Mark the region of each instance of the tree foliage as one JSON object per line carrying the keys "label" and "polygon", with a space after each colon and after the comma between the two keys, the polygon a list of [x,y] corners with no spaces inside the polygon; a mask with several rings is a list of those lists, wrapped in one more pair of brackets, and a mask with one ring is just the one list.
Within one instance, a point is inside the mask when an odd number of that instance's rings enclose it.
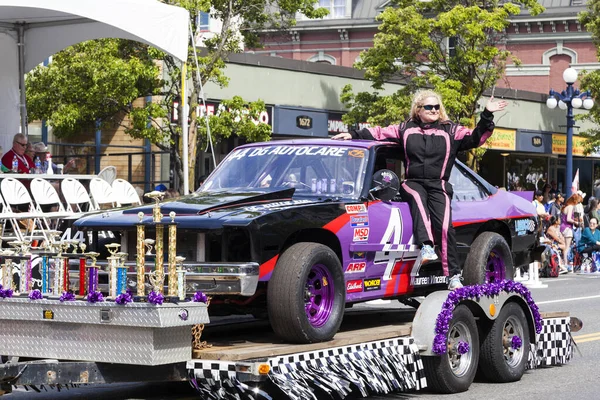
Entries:
{"label": "tree foliage", "polygon": [[[356,67],[365,69],[365,77],[372,81],[373,93],[353,93],[350,85],[344,89],[341,99],[350,110],[344,120],[348,123],[368,122],[372,124],[385,125],[397,123],[407,118],[410,106],[410,97],[418,88],[430,87],[442,95],[448,115],[466,125],[472,124],[478,109],[478,102],[485,91],[493,87],[503,76],[506,65],[509,61],[519,65],[519,61],[504,46],[504,30],[509,24],[509,18],[520,13],[523,7],[535,16],[544,10],[535,0],[518,0],[510,3],[498,0],[433,0],[426,2],[418,0],[396,0],[394,5],[385,9],[377,18],[381,23],[372,48],[363,52]],[[379,93],[385,82],[393,79],[400,79],[405,86],[392,95],[384,96]]]}
{"label": "tree foliage", "polygon": [[[592,36],[593,41],[597,48],[600,49],[600,0],[588,0],[587,5],[587,10],[583,12],[578,16],[581,23]],[[576,118],[589,120],[593,122],[594,127],[582,132],[581,135],[587,137],[586,150],[588,153],[600,148],[600,128],[597,127],[600,122],[600,109],[596,100],[594,106],[588,113],[581,115],[577,115]],[[592,96],[597,99],[600,92],[600,71],[595,70],[588,73],[584,73],[580,78],[581,88],[592,92]]]}
{"label": "tree foliage", "polygon": [[[134,138],[146,138],[164,150],[170,150],[175,162],[177,175],[182,179],[181,127],[164,121],[173,113],[174,99],[182,96],[189,99],[189,181],[194,182],[194,170],[198,152],[207,142],[207,130],[200,118],[198,105],[202,95],[202,87],[210,81],[224,87],[229,83],[224,70],[229,53],[242,52],[244,44],[250,47],[259,47],[259,31],[284,31],[295,24],[295,15],[299,12],[312,19],[327,15],[327,10],[317,7],[319,0],[162,0],[166,3],[183,7],[189,11],[192,31],[197,33],[197,18],[200,12],[209,12],[211,18],[221,21],[221,30],[202,40],[202,49],[197,49],[198,61],[197,67],[194,57],[194,49],[190,37],[187,64],[187,81],[191,83],[184,94],[181,87],[181,63],[163,52],[139,43],[116,39],[107,39],[82,43],[57,53],[48,67],[37,67],[27,76],[27,92],[30,119],[46,119],[58,136],[67,138],[92,128],[99,119],[104,125],[120,123],[125,115],[130,118],[125,131]],[[269,139],[271,133],[265,124],[257,124],[255,116],[265,107],[262,101],[249,103],[238,97],[225,102],[218,115],[208,119],[214,142],[235,134],[249,141]],[[138,106],[133,100],[150,95],[156,96],[153,101]],[[159,74],[156,59],[161,61],[163,76]]]}

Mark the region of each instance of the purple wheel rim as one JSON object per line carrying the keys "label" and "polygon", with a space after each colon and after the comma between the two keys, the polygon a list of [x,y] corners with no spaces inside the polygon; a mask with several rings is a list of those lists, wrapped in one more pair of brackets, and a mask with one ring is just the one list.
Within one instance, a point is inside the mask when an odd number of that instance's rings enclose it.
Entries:
{"label": "purple wheel rim", "polygon": [[310,269],[305,286],[305,310],[309,323],[314,327],[321,327],[328,321],[332,311],[334,299],[334,293],[333,278],[328,268],[321,264],[316,264]]}
{"label": "purple wheel rim", "polygon": [[505,270],[505,265],[504,261],[498,251],[492,250],[488,257],[486,268],[486,283],[495,282],[499,282],[505,279],[506,275]]}

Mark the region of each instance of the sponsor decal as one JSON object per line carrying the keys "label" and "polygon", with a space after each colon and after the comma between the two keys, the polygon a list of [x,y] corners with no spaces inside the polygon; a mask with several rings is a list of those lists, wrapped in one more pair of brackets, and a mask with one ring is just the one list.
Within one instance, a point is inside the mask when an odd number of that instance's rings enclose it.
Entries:
{"label": "sponsor decal", "polygon": [[362,260],[366,259],[366,253],[363,251],[359,252],[354,252],[352,258],[355,260]]}
{"label": "sponsor decal", "polygon": [[361,241],[367,241],[369,236],[369,229],[368,227],[366,228],[354,228],[354,232],[353,239],[354,242]]}
{"label": "sponsor decal", "polygon": [[250,211],[258,211],[262,210],[280,208],[284,207],[297,205],[309,203],[312,201],[310,200],[293,200],[289,201],[282,201],[270,203],[263,204],[254,206],[244,207],[245,210]]}
{"label": "sponsor decal", "polygon": [[368,212],[365,204],[351,204],[345,206],[346,210],[346,213],[351,214],[355,214],[364,213]]}
{"label": "sponsor decal", "polygon": [[356,216],[351,216],[350,220],[351,226],[356,227],[364,226],[368,226],[368,216],[366,215],[358,215]]}
{"label": "sponsor decal", "polygon": [[317,146],[262,146],[260,147],[246,148],[237,150],[231,153],[226,160],[235,159],[241,159],[247,157],[257,157],[269,155],[286,155],[290,156],[294,155],[299,156],[303,155],[310,156],[341,157],[345,155],[349,148],[343,147]]}
{"label": "sponsor decal", "polygon": [[522,236],[535,231],[535,222],[531,219],[528,218],[524,219],[516,219],[515,222],[515,231],[517,235],[518,236]]}
{"label": "sponsor decal", "polygon": [[364,272],[364,271],[366,267],[366,262],[357,262],[353,263],[350,263],[347,268],[346,271],[348,273],[357,273]]}
{"label": "sponsor decal", "polygon": [[421,277],[411,276],[411,285],[414,286],[420,286],[438,284],[446,284],[447,282],[448,277],[446,276],[429,276]]}
{"label": "sponsor decal", "polygon": [[364,158],[365,155],[365,151],[363,150],[354,149],[348,151],[348,156],[359,158]]}
{"label": "sponsor decal", "polygon": [[366,279],[363,281],[364,285],[364,291],[368,292],[369,291],[379,290],[381,287],[381,279],[379,278],[375,278],[373,279]]}
{"label": "sponsor decal", "polygon": [[351,280],[346,282],[346,292],[349,293],[353,293],[362,292],[363,290],[363,281],[361,280]]}

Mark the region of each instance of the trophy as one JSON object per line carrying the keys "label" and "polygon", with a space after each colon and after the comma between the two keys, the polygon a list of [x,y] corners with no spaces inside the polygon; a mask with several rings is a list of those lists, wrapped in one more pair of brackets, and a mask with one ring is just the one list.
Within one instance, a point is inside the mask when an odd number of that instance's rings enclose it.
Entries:
{"label": "trophy", "polygon": [[153,221],[155,225],[156,232],[155,247],[155,269],[151,274],[151,282],[155,291],[158,293],[163,293],[164,289],[164,270],[163,266],[164,256],[164,248],[163,250],[164,242],[163,238],[164,236],[164,226],[162,223],[162,218],[163,216],[160,209],[160,202],[164,196],[163,192],[153,191],[144,196],[155,200],[155,204],[153,208]]}
{"label": "trophy", "polygon": [[117,243],[110,243],[105,246],[111,255],[107,259],[108,263],[109,281],[109,296],[114,299],[117,295],[117,269],[119,265],[120,257],[116,255],[121,245]]}
{"label": "trophy", "polygon": [[85,296],[86,292],[85,287],[85,282],[87,281],[86,276],[87,278],[86,271],[86,259],[85,255],[86,243],[80,242],[78,246],[81,251],[81,255],[82,255],[79,259],[79,296]]}
{"label": "trophy", "polygon": [[4,257],[4,262],[2,265],[2,286],[6,289],[13,289],[13,277],[12,258],[13,254],[14,256],[14,251],[9,249],[3,249],[0,255]]}
{"label": "trophy", "polygon": [[98,269],[96,265],[97,258],[100,254],[96,252],[89,252],[83,254],[88,257],[92,260],[91,265],[87,267],[88,269],[88,294],[95,293],[98,289]]}
{"label": "trophy", "polygon": [[14,241],[9,243],[14,249],[14,253],[16,257],[19,261],[19,285],[17,289],[19,294],[23,294],[29,291],[31,287],[32,276],[31,275],[31,253],[28,251],[31,245],[31,241]]}
{"label": "trophy", "polygon": [[[137,255],[136,262],[137,284],[137,296],[142,297],[145,295],[145,290],[144,286],[145,280],[145,255],[144,249],[146,245],[145,240],[145,232],[143,222],[144,213],[140,211],[138,214],[139,222],[137,225],[137,238],[136,245]],[[151,248],[148,250],[151,251]]]}
{"label": "trophy", "polygon": [[117,270],[116,275],[116,295],[122,294],[127,291],[127,267],[125,264],[126,258],[127,260],[128,253],[123,252],[119,252],[115,254],[119,258],[119,262],[116,269]]}
{"label": "trophy", "polygon": [[176,244],[177,226],[175,222],[175,218],[176,214],[173,210],[169,214],[171,221],[169,225],[168,240],[168,296],[178,296],[178,277],[176,261],[177,257],[176,252]]}
{"label": "trophy", "polygon": [[[177,273],[177,294],[180,300],[185,300],[186,292],[186,281],[185,277],[186,271],[183,267],[183,262],[186,258],[181,256],[175,256],[175,260],[178,266],[179,266],[176,271]],[[169,276],[169,280],[171,279]]]}

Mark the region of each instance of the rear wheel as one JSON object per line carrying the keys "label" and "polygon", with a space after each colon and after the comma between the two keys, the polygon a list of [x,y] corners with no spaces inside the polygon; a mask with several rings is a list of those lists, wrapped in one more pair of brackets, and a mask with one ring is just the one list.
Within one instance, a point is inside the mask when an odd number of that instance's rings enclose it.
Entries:
{"label": "rear wheel", "polygon": [[272,327],[276,334],[283,339],[295,343],[311,343],[325,341],[332,339],[339,329],[343,316],[345,305],[345,294],[344,277],[339,259],[331,249],[323,245],[315,243],[297,243],[288,248],[278,260],[268,285],[267,300],[269,319]]}
{"label": "rear wheel", "polygon": [[514,275],[513,262],[511,250],[506,241],[502,236],[494,232],[484,232],[477,237],[473,243],[465,262],[463,273],[464,281],[468,285],[497,282],[507,279],[512,280]]}
{"label": "rear wheel", "polygon": [[434,391],[441,393],[456,393],[466,391],[473,381],[477,370],[479,355],[479,340],[477,327],[475,319],[468,307],[461,305],[455,308],[449,328],[447,342],[447,352],[439,356],[427,356],[423,357],[425,371],[428,384]]}
{"label": "rear wheel", "polygon": [[495,382],[511,382],[520,380],[524,373],[528,360],[530,344],[529,332],[527,320],[521,307],[517,304],[512,302],[504,305],[498,317],[493,323],[491,329],[483,341],[481,347],[481,357],[479,363],[480,372],[489,380]]}

